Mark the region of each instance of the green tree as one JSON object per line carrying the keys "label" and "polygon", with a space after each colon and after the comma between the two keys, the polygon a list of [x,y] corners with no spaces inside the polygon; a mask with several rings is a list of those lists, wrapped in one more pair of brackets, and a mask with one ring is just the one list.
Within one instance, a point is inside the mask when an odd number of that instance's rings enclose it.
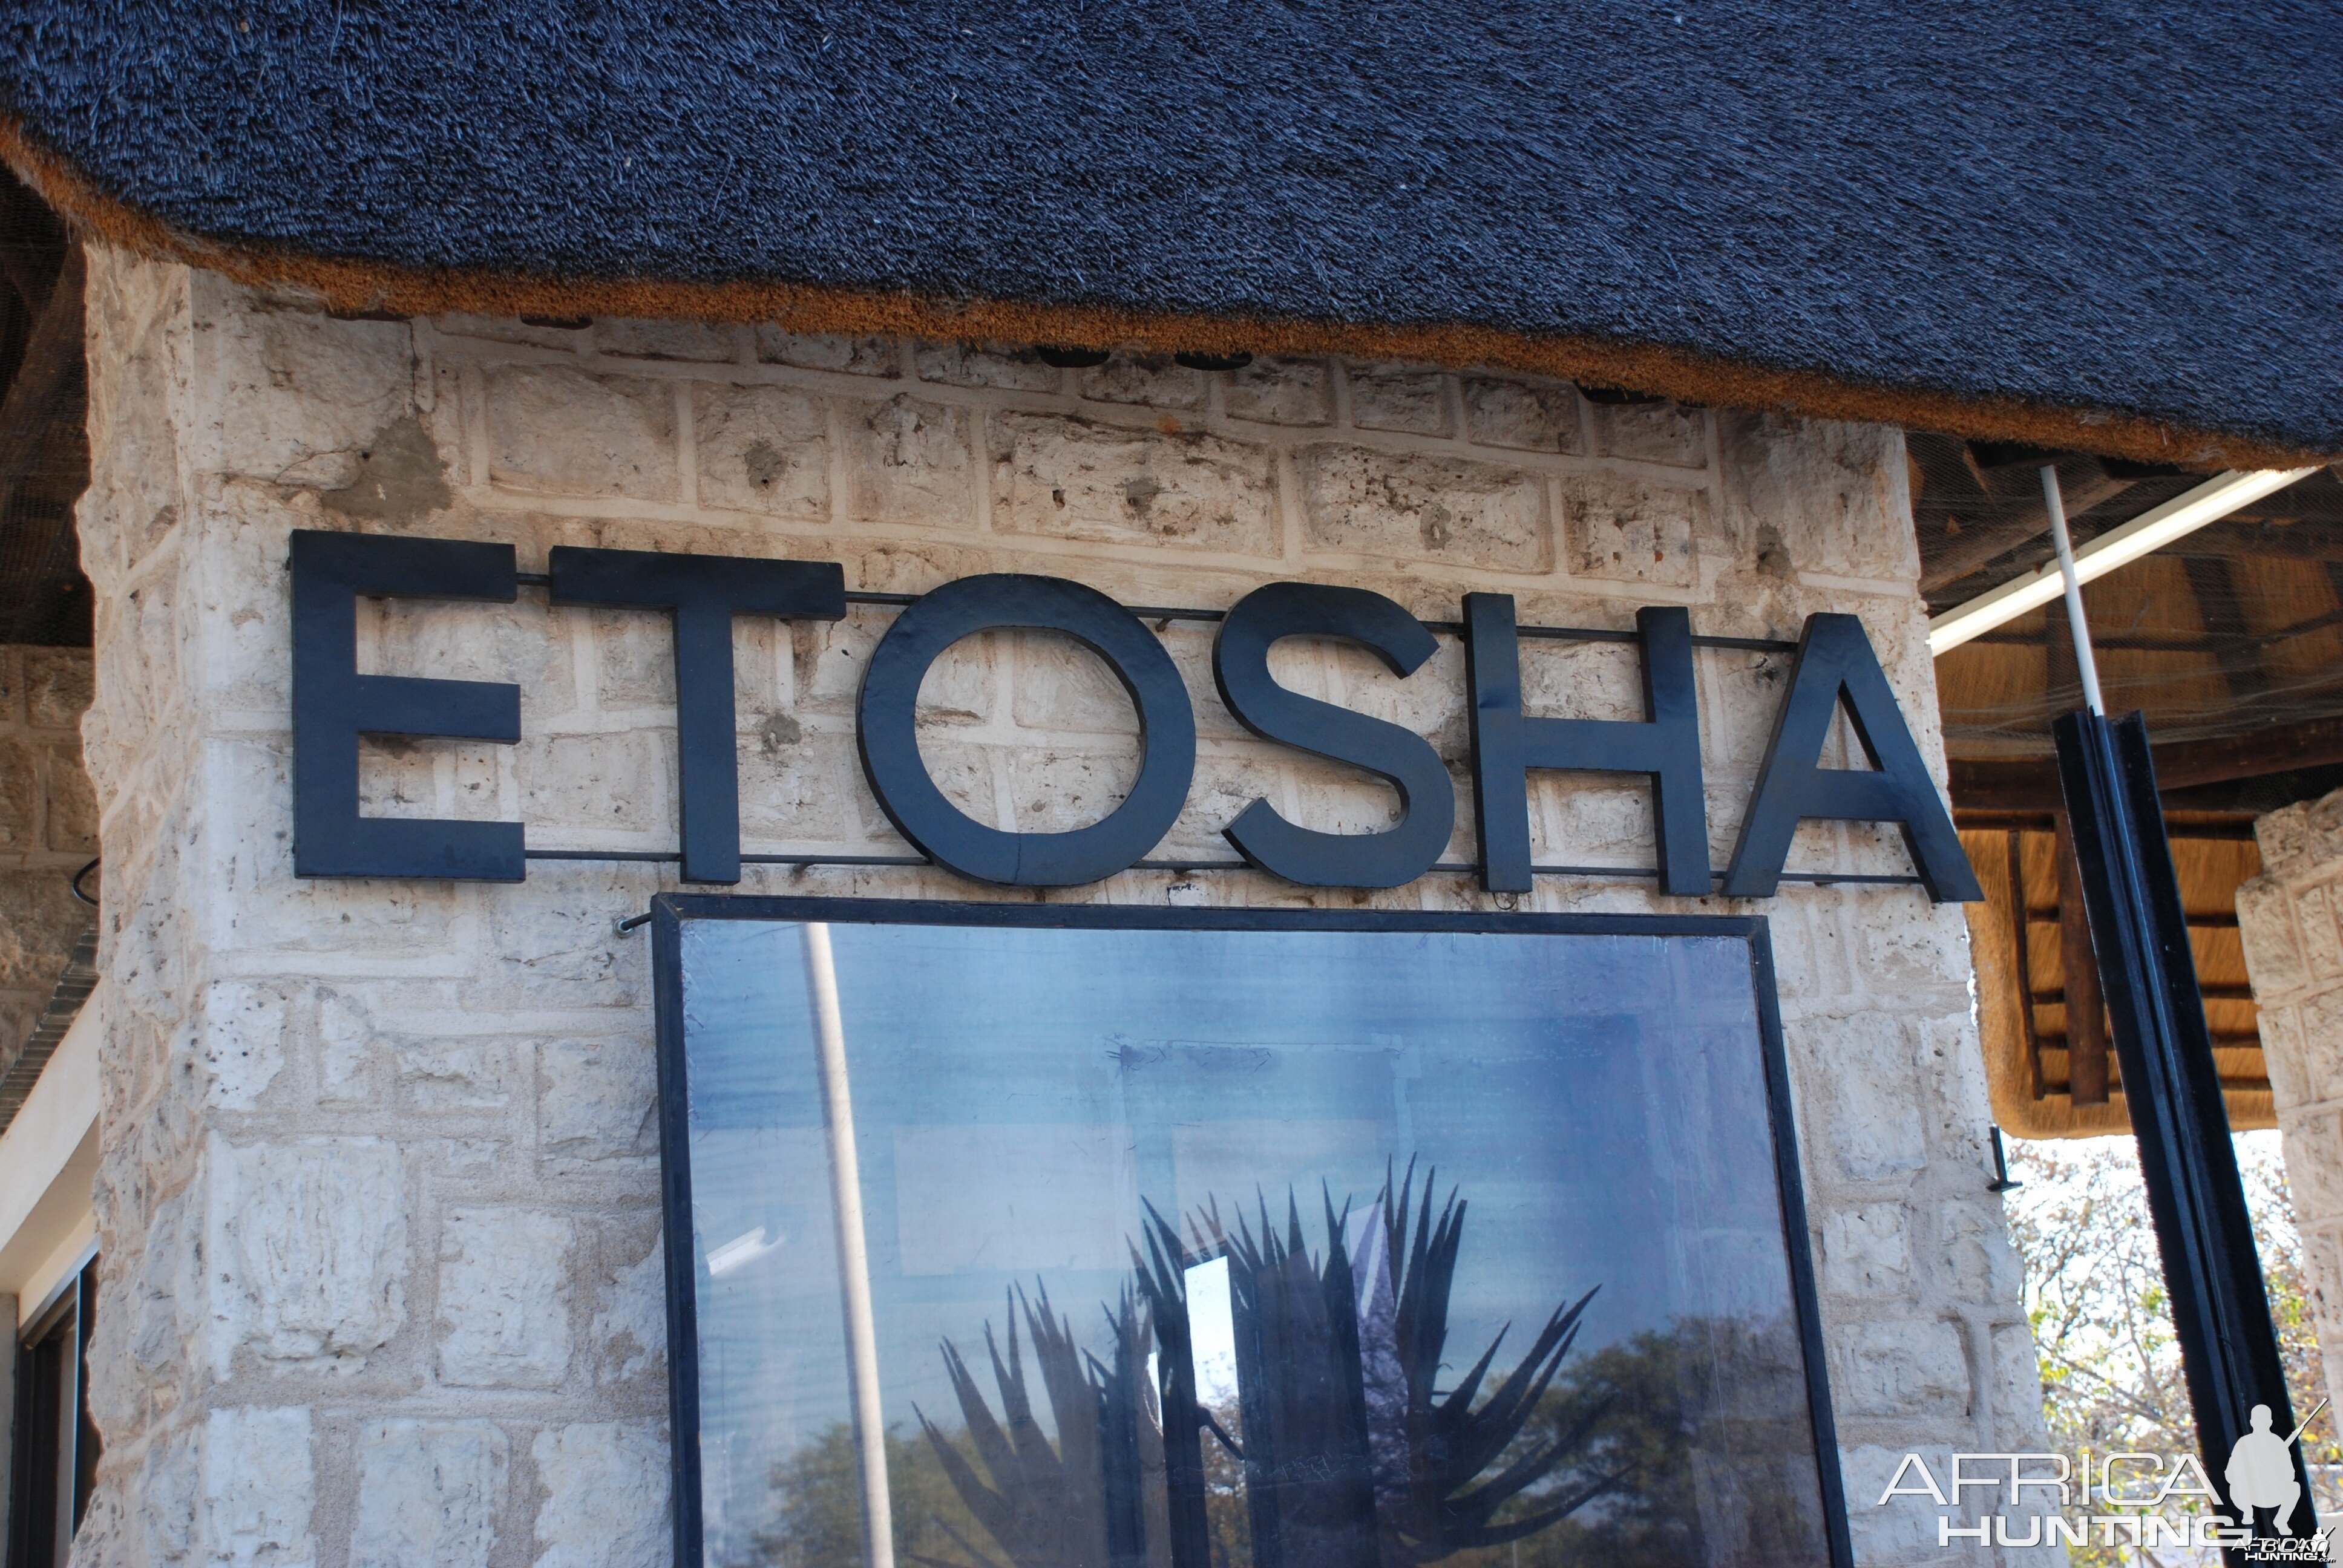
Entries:
{"label": "green tree", "polygon": [[[2011,1233],[2026,1264],[2026,1303],[2038,1352],[2046,1421],[2054,1446],[2062,1452],[2197,1453],[2198,1443],[2133,1139],[2122,1138],[2011,1143],[2011,1173],[2024,1181],[2006,1202]],[[2326,1379],[2312,1326],[2299,1241],[2274,1135],[2247,1134],[2236,1143],[2293,1408],[2298,1420],[2325,1397]],[[2303,1455],[2312,1469],[2316,1505],[2323,1519],[2338,1513],[2337,1426],[2323,1414],[2303,1435]],[[2097,1543],[2069,1553],[2076,1568],[2120,1568],[2122,1549]]]}
{"label": "green tree", "polygon": [[[780,1503],[777,1527],[754,1537],[759,1562],[776,1568],[861,1568],[865,1562],[860,1462],[850,1422],[838,1421],[774,1469],[771,1480]],[[956,1529],[964,1540],[981,1543],[986,1539],[960,1502],[923,1435],[905,1437],[898,1425],[885,1434],[891,1522],[899,1563],[923,1557],[961,1561],[964,1554],[948,1533]]]}

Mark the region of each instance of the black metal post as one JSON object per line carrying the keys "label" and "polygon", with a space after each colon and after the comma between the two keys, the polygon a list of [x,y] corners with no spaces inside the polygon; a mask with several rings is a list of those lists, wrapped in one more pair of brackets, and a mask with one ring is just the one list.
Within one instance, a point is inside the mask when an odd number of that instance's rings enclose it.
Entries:
{"label": "black metal post", "polygon": [[[2206,1022],[2179,890],[2169,852],[2144,719],[2136,713],[2119,721],[2076,712],[2053,724],[2059,770],[2114,1040],[2207,1475],[2227,1498],[2227,1464],[2257,1404],[2269,1407],[2271,1429],[2283,1437],[2295,1424]],[[2291,1521],[2298,1535],[2316,1528],[2315,1507],[2299,1447],[2290,1450],[2300,1498]],[[2247,1513],[2258,1535],[2277,1533]]]}

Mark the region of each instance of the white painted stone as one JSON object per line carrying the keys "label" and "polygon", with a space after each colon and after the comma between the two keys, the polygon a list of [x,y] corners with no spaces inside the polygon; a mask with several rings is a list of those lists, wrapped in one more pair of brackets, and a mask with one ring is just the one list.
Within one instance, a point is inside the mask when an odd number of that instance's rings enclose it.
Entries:
{"label": "white painted stone", "polygon": [[205,1145],[209,1181],[205,1247],[212,1292],[211,1358],[218,1376],[226,1377],[240,1352],[277,1366],[356,1372],[398,1331],[404,1320],[407,1224],[399,1155],[396,1146],[372,1137],[315,1138],[241,1146],[216,1135]]}
{"label": "white painted stone", "polygon": [[618,1160],[638,1163],[657,1158],[658,1147],[656,1119],[656,1065],[649,1041],[638,1040],[549,1041],[541,1048],[540,1135],[542,1151],[549,1158],[585,1164]]}
{"label": "white painted stone", "polygon": [[1821,1264],[1830,1291],[1852,1299],[1896,1293],[1909,1286],[1910,1257],[1907,1231],[1910,1217],[1902,1205],[1890,1201],[1880,1201],[1829,1213],[1824,1218]]}
{"label": "white painted stone", "polygon": [[1887,1318],[1859,1324],[1844,1340],[1833,1371],[1845,1389],[1844,1413],[1849,1416],[1903,1415],[1919,1412],[1953,1417],[1966,1413],[1970,1393],[1968,1367],[1959,1324],[1948,1321]]}
{"label": "white painted stone", "polygon": [[1347,372],[1353,422],[1362,428],[1437,437],[1448,434],[1451,423],[1445,390],[1445,378],[1437,372],[1399,365],[1351,365]]}
{"label": "white painted stone", "polygon": [[1576,388],[1567,383],[1542,383],[1507,377],[1467,377],[1461,380],[1468,436],[1477,444],[1533,451],[1575,453],[1583,448]]}
{"label": "white painted stone", "polygon": [[514,1208],[451,1209],[443,1221],[439,1275],[439,1317],[448,1327],[439,1347],[440,1375],[450,1385],[550,1387],[558,1383],[568,1367],[570,1346],[568,1304],[563,1289],[575,1226],[559,1214]]}
{"label": "white painted stone", "polygon": [[1622,583],[1648,583],[1675,588],[1690,587],[1694,576],[1694,537],[1706,503],[1701,492],[1621,477],[1589,477],[1571,479],[1564,488],[1570,569],[1575,574]]}
{"label": "white painted stone", "polygon": [[245,1408],[213,1409],[205,1419],[201,1442],[200,1562],[236,1568],[304,1568],[316,1560],[312,1517],[317,1500],[310,1412],[304,1408]]}
{"label": "white painted stone", "polygon": [[248,1109],[258,1100],[284,1066],[287,999],[277,989],[239,982],[222,982],[207,989],[198,1051],[210,1077],[209,1092],[211,1102],[225,1109]]}
{"label": "white painted stone", "polygon": [[633,1263],[618,1270],[607,1288],[605,1307],[597,1312],[590,1330],[594,1340],[607,1359],[599,1372],[608,1381],[623,1382],[665,1364],[667,1324],[663,1249],[656,1244]]}
{"label": "white painted stone", "polygon": [[671,1550],[667,1533],[669,1490],[664,1435],[653,1426],[581,1423],[540,1431],[531,1447],[544,1496],[537,1516],[536,1537],[540,1548],[535,1568],[665,1568]]}
{"label": "white painted stone", "polygon": [[1540,572],[1550,565],[1551,548],[1543,483],[1533,475],[1487,464],[1428,457],[1397,457],[1367,448],[1328,446],[1300,453],[1307,540],[1316,549],[1411,559],[1427,558],[1521,573]]}
{"label": "white painted stone", "polygon": [[349,1568],[487,1568],[495,1542],[495,1523],[506,1484],[508,1458],[506,1434],[492,1423],[478,1422],[429,1422],[404,1419],[362,1423],[357,1435],[358,1493],[349,1551]]}
{"label": "white painted stone", "polygon": [[1160,543],[1256,556],[1275,555],[1280,538],[1270,455],[1259,447],[1198,433],[1173,435],[1074,417],[1011,412],[990,420],[994,522],[997,528],[1044,537],[1111,542]]}

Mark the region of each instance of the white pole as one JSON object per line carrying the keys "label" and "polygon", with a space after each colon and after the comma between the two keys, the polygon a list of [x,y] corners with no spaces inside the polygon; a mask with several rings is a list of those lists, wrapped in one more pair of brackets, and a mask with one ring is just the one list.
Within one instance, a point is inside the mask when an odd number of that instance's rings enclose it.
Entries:
{"label": "white pole", "polygon": [[2041,482],[2064,584],[2065,598],[2086,705],[2092,715],[2104,718],[2105,709],[2081,595],[2081,589],[2056,467],[2046,464],[2040,468]]}
{"label": "white pole", "polygon": [[855,1433],[860,1462],[868,1568],[895,1568],[890,1498],[860,1181],[840,1010],[829,927],[820,921],[801,926],[802,949],[816,1033],[832,1182],[833,1210],[848,1342]]}

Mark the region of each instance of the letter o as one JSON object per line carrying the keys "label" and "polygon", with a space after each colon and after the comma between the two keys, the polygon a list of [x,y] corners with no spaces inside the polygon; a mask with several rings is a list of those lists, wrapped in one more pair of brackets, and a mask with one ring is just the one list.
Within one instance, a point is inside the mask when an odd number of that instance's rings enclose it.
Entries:
{"label": "letter o", "polygon": [[[955,580],[922,597],[901,613],[873,651],[858,698],[858,744],[865,774],[883,810],[902,835],[940,865],[975,879],[1000,885],[1070,886],[1097,881],[1124,869],[1161,841],[1184,807],[1194,768],[1196,741],[1192,704],[1178,669],[1160,641],[1128,610],[1095,589],[1064,579],[1018,574],[987,574]],[[1056,630],[1073,637],[1108,663],[1135,705],[1141,732],[1142,759],[1139,775],[1125,799],[1101,821],[1067,833],[1015,833],[983,826],[963,813],[936,787],[919,752],[914,713],[920,685],[934,660],[960,639],[993,628]]]}

